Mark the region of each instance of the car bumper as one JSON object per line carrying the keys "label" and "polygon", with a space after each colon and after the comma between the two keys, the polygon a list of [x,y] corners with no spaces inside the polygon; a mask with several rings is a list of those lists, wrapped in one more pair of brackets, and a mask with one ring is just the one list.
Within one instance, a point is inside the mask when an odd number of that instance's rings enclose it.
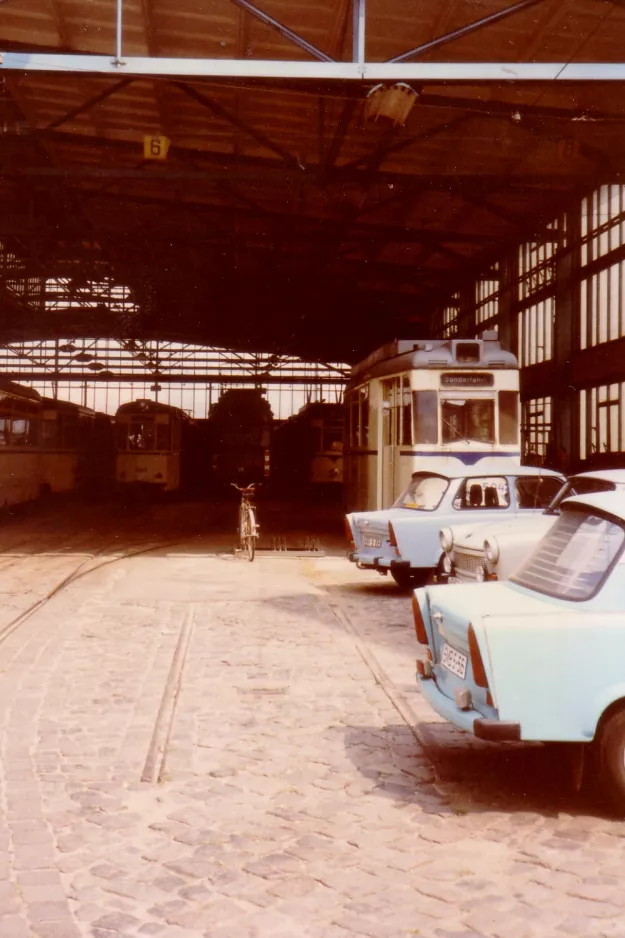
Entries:
{"label": "car bumper", "polygon": [[400,561],[394,560],[386,556],[377,555],[377,556],[365,554],[358,551],[353,551],[348,553],[348,559],[352,562],[357,564],[359,568],[364,569],[379,570],[381,569],[387,571],[391,569],[403,568],[410,569],[410,564],[406,561]]}
{"label": "car bumper", "polygon": [[425,678],[418,675],[417,679],[421,693],[436,712],[450,723],[481,739],[493,741],[517,741],[521,739],[521,728],[519,723],[513,722],[505,722],[494,719],[485,718],[479,711],[473,709],[461,710],[456,706],[455,702],[440,691],[433,678]]}

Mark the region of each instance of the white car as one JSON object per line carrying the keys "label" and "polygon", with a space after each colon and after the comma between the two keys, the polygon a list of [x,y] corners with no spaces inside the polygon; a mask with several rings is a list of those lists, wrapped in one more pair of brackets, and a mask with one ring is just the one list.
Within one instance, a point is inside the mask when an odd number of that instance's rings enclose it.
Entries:
{"label": "white car", "polygon": [[539,513],[549,504],[564,481],[562,475],[546,469],[516,465],[511,460],[498,457],[484,457],[471,467],[460,464],[454,471],[443,464],[436,471],[433,460],[428,461],[428,469],[413,473],[411,482],[391,508],[386,510],[350,513],[346,517],[348,535],[352,547],[347,557],[361,569],[391,575],[402,589],[427,582],[438,568],[442,553],[439,538],[440,529],[463,521],[474,525],[487,519],[515,517],[519,511]]}
{"label": "white car", "polygon": [[440,530],[441,545],[445,553],[442,572],[436,582],[461,583],[506,580],[520,567],[538,542],[554,523],[560,513],[560,505],[565,498],[576,495],[583,495],[607,491],[625,490],[625,469],[608,469],[585,472],[569,477],[543,514],[518,515],[505,521],[491,521],[485,524],[456,526]]}

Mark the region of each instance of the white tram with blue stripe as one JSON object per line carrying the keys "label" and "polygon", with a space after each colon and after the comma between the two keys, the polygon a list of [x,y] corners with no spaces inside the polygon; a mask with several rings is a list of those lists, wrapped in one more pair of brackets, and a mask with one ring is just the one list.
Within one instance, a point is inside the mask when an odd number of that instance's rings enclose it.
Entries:
{"label": "white tram with blue stripe", "polygon": [[397,340],[377,350],[353,368],[345,396],[347,411],[344,457],[345,499],[347,511],[389,508],[406,487],[415,471],[426,469],[430,457],[448,458],[450,469],[459,465],[476,466],[480,459],[495,455],[507,457],[520,464],[519,376],[517,358],[500,347],[496,332],[485,332],[477,339]]}

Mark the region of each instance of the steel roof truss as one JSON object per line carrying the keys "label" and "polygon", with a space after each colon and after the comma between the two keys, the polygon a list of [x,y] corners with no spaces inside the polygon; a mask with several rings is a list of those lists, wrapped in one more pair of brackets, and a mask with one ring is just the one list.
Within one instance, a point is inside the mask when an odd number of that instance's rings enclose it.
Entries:
{"label": "steel roof truss", "polygon": [[257,18],[266,25],[275,30],[319,61],[332,62],[337,61],[330,56],[310,43],[298,34],[247,0],[230,0],[236,5]]}
{"label": "steel roof truss", "polygon": [[387,61],[397,63],[408,61],[445,44],[473,33],[507,17],[543,2],[545,0],[521,0],[513,5],[495,13],[482,18],[470,24],[436,38]]}

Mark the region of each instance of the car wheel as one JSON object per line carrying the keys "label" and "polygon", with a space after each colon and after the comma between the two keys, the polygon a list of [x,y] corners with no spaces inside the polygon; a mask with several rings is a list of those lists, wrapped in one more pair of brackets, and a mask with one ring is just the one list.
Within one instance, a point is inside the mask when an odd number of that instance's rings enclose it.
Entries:
{"label": "car wheel", "polygon": [[401,569],[397,570],[391,569],[391,574],[397,585],[400,589],[405,590],[411,589],[425,585],[428,581],[429,571],[416,570],[412,569],[406,570]]}
{"label": "car wheel", "polygon": [[601,770],[601,781],[608,797],[613,806],[621,816],[625,815],[625,708],[616,712],[606,720],[602,728],[599,743],[599,750]]}

